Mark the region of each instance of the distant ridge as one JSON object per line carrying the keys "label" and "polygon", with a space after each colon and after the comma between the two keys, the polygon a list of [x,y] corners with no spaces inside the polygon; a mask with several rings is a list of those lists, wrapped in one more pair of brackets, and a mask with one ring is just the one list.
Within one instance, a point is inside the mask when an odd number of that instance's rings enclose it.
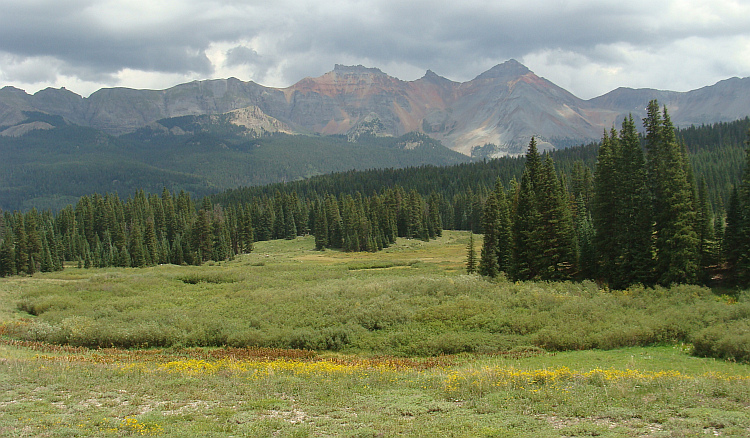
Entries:
{"label": "distant ridge", "polygon": [[306,78],[287,88],[272,88],[234,78],[198,81],[178,85],[165,90],[139,90],[123,88],[100,89],[86,99],[66,89],[47,88],[32,95],[13,87],[0,88],[0,135],[21,135],[34,129],[48,128],[41,122],[30,126],[26,112],[39,112],[64,118],[67,122],[100,130],[115,135],[130,133],[162,119],[183,116],[218,115],[240,110],[245,124],[283,132],[356,135],[364,131],[382,135],[399,136],[412,131],[423,132],[452,149],[468,155],[477,147],[494,143],[494,155],[518,154],[523,152],[531,136],[537,136],[542,148],[556,148],[598,140],[602,133],[631,113],[638,120],[644,117],[646,104],[653,98],[668,106],[674,125],[683,126],[735,120],[750,115],[750,78],[732,78],[689,92],[620,88],[590,100],[583,100],[534,73],[516,60],[507,60],[465,83],[454,82],[429,70],[417,81],[403,81],[372,67],[336,65],[332,71],[315,78]]}

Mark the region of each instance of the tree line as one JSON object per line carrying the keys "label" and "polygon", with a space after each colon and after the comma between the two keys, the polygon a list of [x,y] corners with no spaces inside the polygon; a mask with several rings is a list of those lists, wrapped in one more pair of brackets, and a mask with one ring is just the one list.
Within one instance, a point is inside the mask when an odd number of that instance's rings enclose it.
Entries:
{"label": "tree line", "polygon": [[73,206],[69,206],[54,215],[50,211],[4,212],[0,219],[0,276],[62,270],[65,261],[77,261],[80,267],[142,267],[168,263],[198,265],[208,261],[222,261],[231,259],[236,255],[252,251],[254,242],[259,240],[288,239],[314,233],[316,249],[334,248],[350,251],[377,251],[389,246],[399,237],[427,240],[440,236],[443,229],[439,213],[437,196],[423,197],[414,190],[408,192],[399,186],[371,196],[334,195],[302,200],[294,193],[277,191],[271,197],[257,197],[245,203],[222,206],[205,197],[197,204],[185,191],[174,195],[165,188],[160,196],[139,191],[124,201],[115,194],[84,196]]}

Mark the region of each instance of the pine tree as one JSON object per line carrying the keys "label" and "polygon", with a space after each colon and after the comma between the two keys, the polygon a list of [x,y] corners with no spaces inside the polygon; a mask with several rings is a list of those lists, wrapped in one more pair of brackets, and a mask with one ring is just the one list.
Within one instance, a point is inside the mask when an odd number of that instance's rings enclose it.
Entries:
{"label": "pine tree", "polygon": [[701,178],[698,195],[697,216],[697,228],[699,243],[699,253],[700,265],[702,272],[702,279],[705,284],[709,278],[709,267],[717,263],[716,256],[716,244],[713,223],[712,211],[708,197],[708,190],[705,178]]}
{"label": "pine tree", "polygon": [[616,271],[614,272],[613,287],[624,288],[633,283],[650,284],[652,281],[652,256],[653,250],[652,221],[645,160],[632,116],[623,121],[620,136],[620,146],[617,166],[619,179],[616,184],[617,208],[617,232],[616,247],[619,254]]}
{"label": "pine tree", "polygon": [[0,243],[0,277],[15,275],[16,271],[15,249],[13,243],[13,238],[10,229],[6,229],[5,234]]}
{"label": "pine tree", "polygon": [[428,221],[430,228],[434,233],[430,235],[430,238],[442,237],[443,226],[440,211],[440,205],[439,198],[437,193],[433,192],[430,196],[427,203],[428,209]]}
{"label": "pine tree", "polygon": [[471,232],[469,232],[469,242],[467,246],[467,257],[466,268],[468,274],[472,274],[476,272],[477,268],[476,251],[475,252],[474,234]]}
{"label": "pine tree", "polygon": [[485,206],[482,227],[484,231],[484,236],[478,270],[483,276],[495,277],[501,272],[508,273],[511,266],[512,256],[512,236],[510,216],[508,201],[502,183],[498,180],[495,186],[495,190],[490,194],[485,202]]}
{"label": "pine tree", "polygon": [[571,175],[571,191],[574,199],[578,200],[580,199],[585,210],[590,210],[590,203],[593,198],[594,188],[593,176],[590,169],[580,160],[576,160],[573,164],[573,169]]}
{"label": "pine tree", "polygon": [[592,202],[592,219],[595,232],[594,245],[596,257],[598,261],[598,275],[610,283],[615,279],[617,271],[616,263],[620,252],[616,241],[619,230],[618,223],[620,219],[618,193],[618,169],[617,165],[619,153],[618,143],[605,132],[600,145],[594,177],[594,192]]}
{"label": "pine tree", "polygon": [[46,239],[42,239],[42,244],[40,264],[40,272],[49,272],[53,270],[52,256]]}
{"label": "pine tree", "polygon": [[685,159],[682,147],[678,144],[672,123],[665,107],[660,117],[655,116],[653,108],[659,105],[653,100],[648,106],[648,117],[643,122],[647,129],[647,153],[651,162],[648,168],[651,173],[648,179],[652,186],[655,241],[657,282],[666,285],[677,283],[691,283],[697,280],[699,263],[698,256],[698,237],[695,231],[696,217],[693,201],[695,191],[685,171]]}
{"label": "pine tree", "polygon": [[210,216],[210,212],[203,209],[201,209],[198,213],[193,230],[193,242],[192,249],[198,256],[194,263],[199,264],[210,259],[213,253],[213,246],[214,242]]}
{"label": "pine tree", "polygon": [[143,236],[140,227],[132,223],[131,228],[129,244],[129,252],[131,260],[130,266],[135,267],[145,267],[147,264],[145,251],[143,243]]}
{"label": "pine tree", "polygon": [[497,242],[496,246],[497,254],[498,270],[507,274],[511,268],[512,264],[512,248],[513,244],[512,233],[512,225],[510,213],[510,203],[507,197],[504,189],[499,179],[496,184],[494,195],[496,199],[498,207],[497,228]]}
{"label": "pine tree", "polygon": [[239,230],[240,250],[241,253],[248,253],[252,252],[254,243],[254,230],[252,220],[252,215],[248,206],[240,217],[239,220],[240,232]]}
{"label": "pine tree", "polygon": [[512,277],[521,280],[539,279],[541,275],[540,269],[541,227],[542,220],[537,201],[535,187],[541,172],[541,159],[538,153],[535,140],[533,137],[530,142],[526,157],[526,163],[518,191],[514,210],[513,237],[514,241],[513,248],[513,254]]}
{"label": "pine tree", "polygon": [[561,280],[570,278],[575,269],[576,254],[575,247],[575,238],[571,212],[566,192],[556,173],[551,156],[547,155],[542,166],[542,171],[539,176],[539,183],[536,188],[536,200],[541,217],[540,230],[541,239],[540,243],[541,255],[540,264],[538,268],[542,279],[549,280]]}
{"label": "pine tree", "polygon": [[593,278],[596,271],[596,258],[594,246],[595,233],[590,211],[586,208],[584,198],[579,196],[576,200],[576,212],[575,221],[577,244],[577,263],[580,278]]}
{"label": "pine tree", "polygon": [[484,231],[483,244],[481,250],[478,271],[481,275],[491,277],[496,277],[499,272],[498,252],[499,212],[499,208],[496,196],[492,194],[486,199],[482,226]]}
{"label": "pine tree", "polygon": [[324,250],[328,245],[328,219],[326,213],[327,210],[323,207],[322,203],[318,203],[315,210],[315,227],[314,231],[315,239],[315,250]]}
{"label": "pine tree", "polygon": [[328,195],[325,202],[326,211],[325,216],[328,221],[328,247],[333,248],[343,248],[343,222],[340,211],[338,202],[333,195]]}
{"label": "pine tree", "polygon": [[147,266],[155,265],[160,262],[160,258],[157,241],[155,222],[153,218],[148,218],[146,221],[144,235],[143,234],[144,253]]}
{"label": "pine tree", "polygon": [[15,272],[19,274],[28,273],[30,272],[29,260],[30,256],[28,251],[26,234],[23,216],[19,213],[15,213],[13,218],[14,222],[13,227],[15,238],[14,246],[15,250],[16,265]]}
{"label": "pine tree", "polygon": [[[735,205],[730,205],[730,213],[728,213],[725,235],[728,234],[737,242],[729,246],[729,255],[728,260],[736,282],[743,287],[750,283],[750,148],[746,152],[746,163],[743,171],[741,185],[737,191]],[[733,206],[735,211],[731,211]]]}

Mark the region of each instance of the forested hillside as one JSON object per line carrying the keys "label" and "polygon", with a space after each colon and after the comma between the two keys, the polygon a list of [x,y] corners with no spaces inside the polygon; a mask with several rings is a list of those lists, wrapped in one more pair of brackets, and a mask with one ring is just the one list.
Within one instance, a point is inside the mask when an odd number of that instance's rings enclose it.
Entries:
{"label": "forested hillside", "polygon": [[[525,165],[525,156],[515,157],[505,157],[442,167],[430,166],[409,167],[400,169],[373,169],[365,171],[352,171],[321,175],[298,181],[232,189],[211,196],[214,201],[224,205],[243,202],[258,196],[272,196],[276,190],[294,192],[303,198],[321,196],[327,194],[374,194],[385,188],[399,186],[407,190],[415,190],[425,197],[435,192],[446,198],[469,193],[476,194],[483,198],[494,189],[497,178],[507,187],[513,180],[520,181]],[[725,210],[732,187],[738,183],[744,165],[747,134],[750,129],[750,117],[729,123],[720,123],[676,130],[677,141],[685,146],[697,180],[706,179],[709,198],[714,214],[720,214]],[[584,175],[585,169],[593,174],[597,159],[600,142],[549,152],[559,173],[565,176],[568,190],[573,190],[572,184],[578,184],[581,178],[591,178]],[[456,224],[448,216],[442,216],[446,228],[469,229],[460,223]],[[645,139],[639,135],[640,146],[645,147]]]}
{"label": "forested hillside", "polygon": [[[142,189],[149,193],[159,193],[165,187],[174,192],[185,191],[199,197],[236,187],[267,184],[272,182],[300,180],[311,176],[354,169],[397,168],[426,164],[447,165],[470,161],[467,157],[452,151],[424,135],[410,134],[400,137],[377,137],[365,135],[352,142],[341,136],[330,137],[275,134],[248,136],[239,129],[229,129],[224,123],[206,126],[182,135],[173,135],[146,129],[127,136],[114,137],[93,129],[67,124],[61,119],[34,113],[34,120],[47,125],[49,129],[31,131],[17,137],[0,135],[0,208],[7,210],[51,209],[58,210],[84,196],[96,193],[117,193],[126,196]],[[196,123],[195,116],[161,121],[169,126],[186,128]]]}

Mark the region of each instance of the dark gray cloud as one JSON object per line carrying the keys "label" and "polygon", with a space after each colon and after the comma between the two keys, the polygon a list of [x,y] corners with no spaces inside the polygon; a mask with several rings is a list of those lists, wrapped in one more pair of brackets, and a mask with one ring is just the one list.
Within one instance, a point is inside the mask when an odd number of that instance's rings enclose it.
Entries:
{"label": "dark gray cloud", "polygon": [[227,51],[226,56],[226,63],[228,66],[249,65],[256,65],[262,62],[262,57],[254,50],[245,46],[237,46]]}
{"label": "dark gray cloud", "polygon": [[160,2],[136,0],[42,0],[26,1],[10,0],[0,16],[0,81],[35,88],[76,84],[86,93],[102,86],[120,85],[146,88],[173,84],[183,80],[231,76],[275,86],[286,86],[306,76],[316,76],[332,69],[335,63],[369,65],[410,81],[429,69],[456,81],[468,80],[496,64],[514,57],[541,75],[585,98],[621,85],[696,88],[730,76],[750,76],[750,6],[731,0],[693,0],[671,1],[554,0],[519,2],[481,0],[458,2],[437,1],[353,0],[320,1],[304,0],[257,1],[223,0],[167,0]]}

